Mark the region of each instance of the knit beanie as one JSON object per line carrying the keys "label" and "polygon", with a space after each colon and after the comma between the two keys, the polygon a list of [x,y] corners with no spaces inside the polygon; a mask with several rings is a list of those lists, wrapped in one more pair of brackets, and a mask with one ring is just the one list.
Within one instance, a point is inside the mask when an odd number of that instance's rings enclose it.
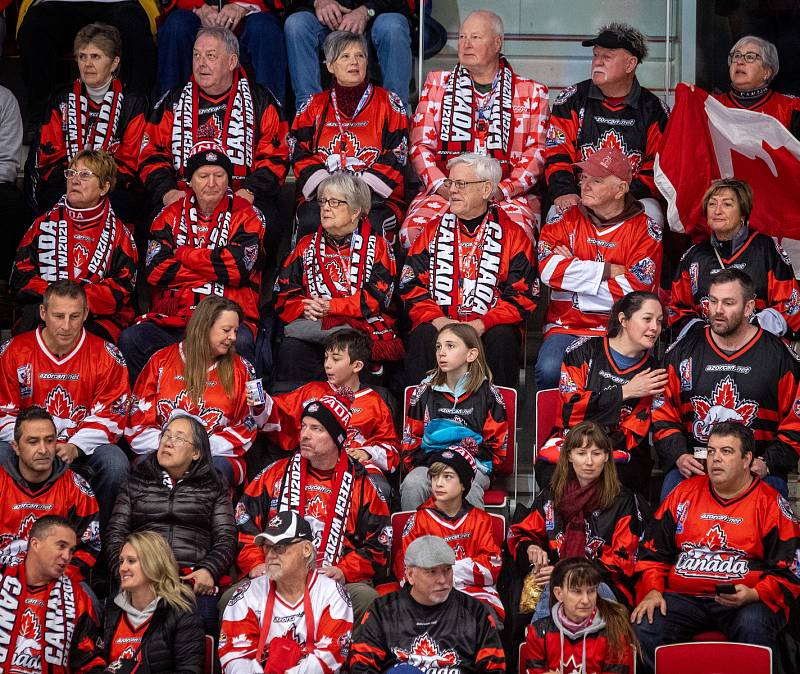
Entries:
{"label": "knit beanie", "polygon": [[215,140],[201,140],[193,145],[190,152],[184,168],[185,177],[187,181],[191,180],[192,176],[195,171],[203,166],[213,165],[222,167],[226,171],[230,183],[233,176],[233,166],[223,147]]}
{"label": "knit beanie", "polygon": [[339,450],[343,448],[347,435],[347,430],[351,417],[350,407],[354,398],[352,391],[345,386],[333,392],[308,403],[303,410],[302,417],[312,417],[321,423],[333,439]]}
{"label": "knit beanie", "polygon": [[474,452],[477,451],[477,443],[470,438],[466,438],[458,445],[453,445],[442,451],[430,454],[429,465],[438,462],[442,463],[452,468],[458,476],[464,488],[464,496],[470,491],[471,485],[477,470],[477,464],[474,457]]}

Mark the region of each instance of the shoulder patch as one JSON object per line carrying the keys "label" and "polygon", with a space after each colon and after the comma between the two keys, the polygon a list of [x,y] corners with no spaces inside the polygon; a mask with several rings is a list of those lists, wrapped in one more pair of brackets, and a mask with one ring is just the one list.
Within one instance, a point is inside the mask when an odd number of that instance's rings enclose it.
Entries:
{"label": "shoulder patch", "polygon": [[2,356],[6,351],[13,340],[13,337],[2,342],[0,346],[0,356]]}
{"label": "shoulder patch", "polygon": [[406,111],[405,107],[400,98],[394,91],[387,90],[389,100],[392,107],[396,112],[406,115]]}
{"label": "shoulder patch", "polygon": [[662,227],[653,219],[647,216],[647,227],[648,235],[657,242],[661,242],[663,234],[662,231]]}
{"label": "shoulder patch", "polygon": [[560,92],[556,98],[554,102],[554,106],[561,105],[565,103],[570,97],[576,93],[577,89],[577,85],[571,85]]}
{"label": "shoulder patch", "polygon": [[305,112],[313,99],[314,95],[312,94],[299,104],[296,115],[299,115]]}
{"label": "shoulder patch", "polygon": [[577,338],[566,348],[565,353],[568,353],[573,351],[590,340],[595,338],[589,335],[585,335]]}
{"label": "shoulder patch", "polygon": [[120,350],[113,344],[109,342],[105,342],[105,347],[107,351],[116,362],[123,367],[126,367],[126,362]]}
{"label": "shoulder patch", "polygon": [[792,507],[788,500],[786,500],[779,492],[777,495],[777,502],[781,513],[788,519],[792,522],[796,524],[798,523],[797,517],[796,517]]}
{"label": "shoulder patch", "polygon": [[790,257],[784,248],[780,244],[777,240],[773,238],[773,241],[777,251],[783,261],[792,268],[792,261]]}
{"label": "shoulder patch", "polygon": [[76,487],[84,494],[95,499],[95,495],[90,486],[88,482],[74,471],[71,470],[72,474],[73,481]]}
{"label": "shoulder patch", "polygon": [[415,524],[416,517],[416,513],[413,513],[408,519],[405,524],[403,529],[402,536],[404,538],[408,536],[412,530]]}
{"label": "shoulder patch", "polygon": [[505,401],[499,389],[494,384],[490,384],[489,387],[497,403],[505,409]]}

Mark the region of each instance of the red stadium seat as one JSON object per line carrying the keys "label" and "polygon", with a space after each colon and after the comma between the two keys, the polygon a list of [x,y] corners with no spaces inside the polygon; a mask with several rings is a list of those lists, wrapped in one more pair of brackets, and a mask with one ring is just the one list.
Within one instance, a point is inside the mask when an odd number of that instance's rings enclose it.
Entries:
{"label": "red stadium seat", "polygon": [[205,635],[205,640],[204,644],[205,648],[204,670],[204,674],[217,674],[219,671],[216,648],[214,638],[210,635]]}
{"label": "red stadium seat", "polygon": [[688,643],[667,645],[656,648],[655,655],[655,674],[772,674],[772,653],[769,647],[730,642],[692,642]]}
{"label": "red stadium seat", "polygon": [[727,642],[728,640],[724,633],[717,631],[706,631],[698,634],[691,640],[694,642]]}
{"label": "red stadium seat", "polygon": [[[550,435],[557,418],[560,400],[560,393],[558,388],[546,389],[537,392],[536,397],[536,405],[535,442],[533,450],[533,458],[534,466],[537,458],[539,448],[544,444]],[[537,487],[535,479],[533,485],[533,495],[535,498]]]}

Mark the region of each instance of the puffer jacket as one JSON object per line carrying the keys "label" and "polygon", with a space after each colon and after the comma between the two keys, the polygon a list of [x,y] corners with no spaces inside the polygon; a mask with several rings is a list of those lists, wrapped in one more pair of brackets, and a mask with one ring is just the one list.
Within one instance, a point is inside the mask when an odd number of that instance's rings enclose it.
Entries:
{"label": "puffer jacket", "polygon": [[180,567],[204,568],[209,571],[216,581],[226,574],[234,558],[236,547],[236,529],[230,497],[216,476],[211,465],[193,464],[182,479],[171,489],[164,484],[164,473],[157,461],[157,454],[153,453],[136,467],[118,496],[105,536],[104,546],[107,551],[113,579],[117,578],[119,555],[128,534],[139,531],[155,531],[164,537],[173,551]]}
{"label": "puffer jacket", "polygon": [[[162,599],[158,604],[150,620],[150,624],[143,636],[139,653],[139,665],[135,669],[136,674],[196,674],[203,671],[205,647],[202,621],[195,609],[188,611],[181,611],[169,605]],[[108,659],[109,650],[125,610],[111,598],[106,604],[106,614],[104,624],[104,642],[106,650],[105,655]]]}

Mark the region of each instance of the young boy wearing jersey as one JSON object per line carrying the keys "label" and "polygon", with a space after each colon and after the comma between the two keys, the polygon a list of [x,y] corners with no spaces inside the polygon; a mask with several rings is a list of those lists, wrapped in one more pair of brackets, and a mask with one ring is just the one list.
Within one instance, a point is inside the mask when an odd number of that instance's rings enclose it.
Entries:
{"label": "young boy wearing jersey", "polygon": [[390,490],[386,477],[397,469],[399,462],[399,444],[390,409],[379,393],[361,383],[361,373],[370,360],[372,341],[364,332],[353,329],[343,329],[328,337],[325,342],[325,370],[328,381],[314,381],[292,391],[267,398],[266,404],[257,408],[256,422],[267,432],[269,438],[286,451],[293,451],[299,444],[299,426],[297,421],[305,405],[346,386],[354,393],[345,449],[350,457],[364,466],[378,489],[388,499]]}
{"label": "young boy wearing jersey", "polygon": [[[403,531],[402,544],[403,555],[412,542],[422,536],[431,535],[440,537],[454,550],[456,561],[453,570],[454,588],[482,601],[500,620],[504,619],[505,611],[495,586],[501,567],[500,549],[492,534],[492,516],[465,501],[464,496],[469,490],[477,469],[474,457],[468,448],[454,446],[432,456],[428,473],[431,481],[432,495],[408,521]],[[394,572],[397,578],[403,578],[402,558],[396,556]]]}

